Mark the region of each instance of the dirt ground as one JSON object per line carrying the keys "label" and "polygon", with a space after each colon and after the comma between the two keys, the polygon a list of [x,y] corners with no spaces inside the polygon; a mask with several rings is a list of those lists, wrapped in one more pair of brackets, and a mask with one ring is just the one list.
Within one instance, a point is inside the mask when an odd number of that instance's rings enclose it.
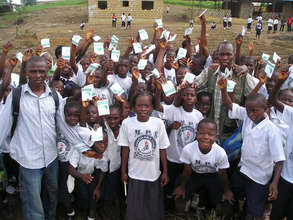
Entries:
{"label": "dirt ground", "polygon": [[[11,24],[11,21],[2,21],[0,16],[0,24],[5,25],[10,27],[0,29],[0,45],[3,45],[8,40],[12,42],[14,46],[12,53],[23,52],[28,48],[36,48],[40,43],[40,39],[49,37],[51,40],[51,47],[49,51],[53,56],[54,48],[59,45],[65,45],[70,46],[71,42],[71,38],[73,34],[77,34],[84,36],[86,30],[90,29],[94,29],[99,36],[104,40],[114,34],[119,37],[119,48],[123,53],[127,46],[129,37],[135,37],[138,29],[143,28],[148,31],[150,39],[153,33],[152,26],[152,22],[141,25],[136,25],[134,17],[133,25],[131,30],[121,30],[119,21],[116,29],[111,27],[111,17],[108,25],[91,25],[87,23],[84,31],[79,30],[79,25],[82,20],[87,20],[87,6],[72,7],[48,9],[24,15],[23,18],[24,22],[17,27]],[[255,32],[253,26],[253,33],[245,35],[241,53],[244,55],[248,54],[248,45],[249,41],[253,41],[255,46],[254,56],[259,56],[264,52],[272,55],[276,51],[282,58],[282,64],[287,63],[287,59],[289,55],[293,54],[293,32],[289,33],[286,32],[273,34],[266,34],[266,24],[260,40],[255,40]],[[207,17],[207,34],[209,50],[213,51],[219,43],[225,40],[234,42],[235,37],[241,32],[241,25],[246,26],[246,19],[239,19],[233,18],[233,27],[229,30],[223,30],[221,22],[222,17]],[[164,16],[164,26],[172,32],[177,33],[176,45],[179,47],[183,38],[184,31],[188,26],[188,16],[190,13],[190,8],[171,6],[171,13]],[[19,220],[21,215],[20,206],[17,197],[9,197],[10,205],[4,215],[4,219],[12,219]],[[191,37],[194,44],[196,44],[200,29],[199,23],[196,19],[194,29]],[[216,30],[211,31],[210,26],[212,21],[217,21],[217,26]],[[151,41],[149,40],[145,42],[146,45]],[[93,51],[92,45],[89,50]]]}

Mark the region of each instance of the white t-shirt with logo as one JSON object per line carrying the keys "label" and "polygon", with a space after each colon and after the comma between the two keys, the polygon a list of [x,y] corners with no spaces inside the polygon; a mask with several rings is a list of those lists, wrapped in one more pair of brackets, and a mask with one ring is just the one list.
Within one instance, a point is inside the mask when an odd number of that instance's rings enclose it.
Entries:
{"label": "white t-shirt with logo", "polygon": [[170,123],[177,121],[182,123],[182,125],[178,130],[172,129],[169,135],[170,142],[170,146],[167,150],[167,159],[172,162],[177,163],[182,163],[180,160],[180,156],[184,147],[188,144],[194,141],[196,137],[196,131],[198,123],[203,119],[202,113],[195,109],[191,112],[185,111],[182,106],[176,107],[173,105],[163,105],[164,115],[165,115],[165,119],[170,121]]}
{"label": "white t-shirt with logo", "polygon": [[125,119],[122,123],[118,139],[118,146],[129,147],[128,172],[129,177],[138,180],[155,182],[158,179],[161,173],[160,168],[160,149],[166,149],[170,144],[165,128],[163,121],[160,119],[152,117],[151,116],[147,122],[142,122],[138,121],[136,116]]}
{"label": "white t-shirt with logo", "polygon": [[81,64],[77,64],[78,68],[78,70],[76,74],[74,72],[72,77],[71,80],[75,83],[80,87],[82,87],[86,84],[86,80],[87,76],[83,70],[82,66]]}
{"label": "white t-shirt with logo", "polygon": [[109,105],[112,105],[114,102],[114,98],[113,94],[109,88],[109,86],[105,86],[105,87],[98,88],[94,88],[94,90],[95,96],[96,96],[103,99],[108,99],[109,103]]}
{"label": "white t-shirt with logo", "polygon": [[184,147],[180,157],[180,161],[186,164],[190,164],[194,172],[202,174],[203,173],[214,173],[218,172],[219,169],[225,169],[229,168],[229,164],[227,155],[224,149],[215,143],[212,146],[211,151],[206,154],[204,154],[200,151],[198,142],[194,141]]}
{"label": "white t-shirt with logo", "polygon": [[289,125],[289,134],[287,135],[287,139],[286,143],[285,148],[286,161],[284,161],[283,167],[281,175],[284,179],[292,184],[293,184],[293,137],[292,133],[293,127],[293,108],[286,105],[285,106],[283,112],[283,121]]}

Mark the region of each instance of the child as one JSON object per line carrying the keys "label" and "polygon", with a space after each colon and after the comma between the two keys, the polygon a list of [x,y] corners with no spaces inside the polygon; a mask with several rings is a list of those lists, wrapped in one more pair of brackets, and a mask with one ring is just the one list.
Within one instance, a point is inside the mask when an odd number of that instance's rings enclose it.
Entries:
{"label": "child", "polygon": [[63,97],[64,87],[64,83],[60,80],[53,80],[50,82],[50,86],[54,88],[55,88],[55,90],[59,92],[62,97]]}
{"label": "child", "polygon": [[81,28],[82,32],[85,26],[85,21],[84,23],[83,19],[80,25],[80,30]]}
{"label": "child", "polygon": [[[277,193],[277,186],[285,157],[280,134],[278,128],[270,121],[268,116],[265,112],[267,108],[266,99],[262,94],[254,94],[247,97],[245,104],[245,108],[238,105],[232,102],[227,92],[227,80],[223,77],[218,80],[218,85],[221,90],[223,103],[226,105],[229,110],[229,116],[230,118],[243,120],[242,134],[243,142],[241,149],[240,171],[234,173],[232,177],[231,188],[237,199],[239,199],[240,194],[244,192],[247,200],[246,207],[246,219],[262,219],[264,212],[265,204],[267,199],[272,200],[276,199]],[[270,183],[271,178],[272,178],[272,182]]]}
{"label": "child", "polygon": [[122,87],[126,94],[125,94],[127,99],[128,97],[132,83],[132,78],[128,76],[127,75],[127,74],[129,70],[129,61],[127,57],[120,57],[119,61],[115,69],[115,74],[110,75],[109,74],[107,78],[110,84],[111,85],[115,83],[117,83]]}
{"label": "child", "polygon": [[[126,220],[133,219],[149,220],[150,219],[155,220],[164,219],[164,214],[162,188],[168,183],[166,152],[166,148],[170,145],[163,121],[161,119],[150,117],[153,107],[153,99],[151,94],[144,92],[136,95],[133,99],[133,107],[137,115],[138,116],[125,119],[122,123],[118,140],[119,147],[122,146],[122,164],[121,168],[122,182],[127,183],[128,185]],[[161,176],[160,165],[160,160],[161,160],[163,172]],[[127,163],[128,165],[128,175],[126,171]]]}
{"label": "child", "polygon": [[216,22],[213,21],[211,25],[211,29],[213,30],[216,29]]}
{"label": "child", "polygon": [[115,27],[116,28],[117,15],[116,17],[115,13],[113,13],[112,18],[112,27]]}
{"label": "child", "polygon": [[278,29],[278,24],[279,22],[278,17],[275,17],[274,22],[273,20],[274,29],[274,33],[276,33]]}
{"label": "child", "polygon": [[127,28],[131,29],[131,27],[132,17],[130,13],[129,13],[127,17],[127,25],[126,30]]}
{"label": "child", "polygon": [[[273,203],[272,210],[270,218],[272,220],[276,220],[283,219],[285,216],[287,220],[293,218],[292,206],[293,202],[293,175],[292,177],[293,169],[293,144],[292,135],[288,133],[285,148],[286,158],[281,175],[278,187],[278,195],[277,199]],[[281,91],[283,94],[279,96],[279,100],[274,101],[274,106],[277,110],[281,112],[283,121],[289,126],[289,131],[292,131],[293,127],[292,128],[293,122],[293,110],[292,106],[293,94],[291,90],[286,90],[285,92]],[[279,74],[279,79],[274,89],[272,96],[276,96],[278,91],[283,83],[288,77],[288,72],[282,72],[282,70]],[[285,104],[292,104],[290,105],[284,105],[282,99],[288,102]]]}
{"label": "child", "polygon": [[274,22],[272,18],[269,18],[267,24],[268,22],[268,33],[270,33],[272,29],[273,25],[273,21]]}
{"label": "child", "polygon": [[260,39],[260,37],[262,30],[262,23],[259,21],[256,25],[255,29],[256,31],[256,39]]}
{"label": "child", "polygon": [[229,166],[228,158],[223,148],[215,143],[217,135],[217,127],[215,122],[210,119],[204,119],[199,122],[196,133],[197,140],[185,146],[181,154],[180,159],[184,164],[184,170],[181,177],[180,185],[175,189],[174,194],[176,199],[182,197],[186,200],[191,199],[191,194],[198,192],[201,187],[206,187],[208,194],[210,203],[214,208],[222,201],[228,200],[231,204],[233,200],[233,194],[229,188],[229,182],[226,170]]}
{"label": "child", "polygon": [[188,87],[177,92],[174,103],[176,102],[181,103],[182,99],[182,106],[177,107],[173,104],[174,105],[161,105],[160,100],[162,89],[160,83],[157,83],[157,91],[155,97],[155,110],[159,111],[164,113],[164,118],[172,123],[170,126],[171,130],[169,137],[171,146],[167,150],[168,168],[169,172],[170,182],[166,190],[167,196],[171,194],[173,191],[176,178],[182,173],[183,169],[183,164],[180,160],[181,153],[184,146],[194,141],[195,137],[196,130],[198,123],[203,117],[201,113],[197,110],[194,107],[197,101],[196,91],[194,88]]}
{"label": "child", "polygon": [[125,24],[126,16],[124,12],[123,13],[121,16],[121,29],[125,29]]}
{"label": "child", "polygon": [[250,33],[251,32],[251,28],[253,20],[251,16],[249,16],[247,23],[247,32]]}
{"label": "child", "polygon": [[226,29],[227,25],[227,16],[226,14],[223,18],[223,23],[224,31]]}
{"label": "child", "polygon": [[202,114],[204,118],[207,118],[210,112],[212,101],[212,96],[209,92],[205,92],[203,91],[199,93],[198,92],[197,98],[198,102],[197,104],[197,108]]}
{"label": "child", "polygon": [[233,16],[229,15],[228,20],[228,28],[231,28],[232,26],[232,17]]}
{"label": "child", "polygon": [[[108,170],[106,158],[102,157],[102,159],[90,158],[84,155],[77,150],[74,150],[69,162],[68,172],[76,179],[75,183],[74,192],[76,200],[77,206],[82,209],[88,211],[88,220],[95,220],[96,205],[96,201],[100,199],[101,191],[101,187],[104,175],[104,173]],[[106,149],[107,145],[107,136],[105,132],[103,132],[103,140],[99,141],[96,141],[93,147],[94,151],[99,153],[103,153]]]}
{"label": "child", "polygon": [[175,52],[172,50],[167,50],[166,55],[166,62],[164,64],[164,73],[166,80],[170,80],[174,82],[176,85],[176,74],[175,70],[172,66],[173,62],[174,64],[175,56]]}
{"label": "child", "polygon": [[108,213],[105,213],[108,218],[112,216],[113,219],[120,219],[120,211],[121,189],[122,188],[121,181],[121,173],[120,169],[121,165],[121,148],[118,144],[118,138],[121,122],[122,117],[121,115],[122,111],[120,106],[118,104],[110,106],[110,115],[107,115],[105,124],[108,137],[108,145],[105,154],[109,161],[109,167],[104,179],[103,188],[102,199],[107,203],[111,203],[112,207],[114,207],[112,214]]}

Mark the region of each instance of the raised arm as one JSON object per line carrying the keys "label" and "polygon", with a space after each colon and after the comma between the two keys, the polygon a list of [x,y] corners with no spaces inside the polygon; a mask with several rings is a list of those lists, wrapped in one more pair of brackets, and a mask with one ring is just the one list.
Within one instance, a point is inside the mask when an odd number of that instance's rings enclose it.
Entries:
{"label": "raised arm", "polygon": [[78,66],[76,64],[76,45],[72,44],[70,54],[70,65],[75,74],[77,74],[78,70]]}
{"label": "raised arm", "polygon": [[235,63],[238,65],[240,65],[240,60],[241,54],[240,50],[241,52],[241,48],[243,41],[243,36],[239,34],[236,38],[235,40],[236,42],[236,48],[235,59]]}
{"label": "raised arm", "polygon": [[26,50],[23,55],[21,68],[20,75],[20,80],[19,84],[22,85],[26,83],[27,82],[26,73],[26,64],[29,59],[33,56],[34,52],[34,51],[31,47],[31,49]]}
{"label": "raised arm", "polygon": [[217,83],[218,87],[221,89],[222,97],[222,101],[225,106],[230,110],[232,110],[232,102],[230,96],[228,95],[227,88],[227,79],[224,77],[223,77],[219,79]]}
{"label": "raised arm", "polygon": [[128,46],[123,56],[125,57],[129,57],[130,54],[133,48],[133,46],[134,40],[132,36],[129,40]]}
{"label": "raised arm", "polygon": [[9,40],[7,43],[3,45],[1,58],[0,59],[0,79],[1,79],[4,73],[5,66],[7,54],[8,54],[9,50],[11,50],[13,46],[11,42],[10,44]]}
{"label": "raised arm", "polygon": [[160,72],[164,71],[163,70],[164,64],[164,56],[166,51],[167,41],[165,39],[161,39],[163,40],[160,40],[159,45],[159,50],[156,60],[155,64],[155,68]]}
{"label": "raised arm", "polygon": [[262,71],[259,75],[258,77],[259,81],[255,88],[251,91],[249,95],[256,94],[259,90],[265,83],[267,78],[266,75],[266,74],[263,69]]}
{"label": "raised arm", "polygon": [[156,87],[155,100],[154,109],[158,111],[163,112],[163,106],[161,104],[162,87],[161,85],[162,81],[159,79],[157,79],[155,83],[156,83]]}
{"label": "raised arm", "polygon": [[95,34],[96,33],[92,30],[90,30],[86,32],[86,36],[84,40],[82,40],[82,41],[77,48],[76,54],[78,55],[76,59],[76,62],[79,62],[82,58],[88,49],[89,47],[93,42],[93,38]]}
{"label": "raised arm", "polygon": [[206,20],[205,15],[203,15],[199,18],[201,25],[201,26],[200,45],[199,43],[200,47],[200,53],[204,55],[206,57],[210,56],[209,55],[207,47],[207,43],[206,30]]}

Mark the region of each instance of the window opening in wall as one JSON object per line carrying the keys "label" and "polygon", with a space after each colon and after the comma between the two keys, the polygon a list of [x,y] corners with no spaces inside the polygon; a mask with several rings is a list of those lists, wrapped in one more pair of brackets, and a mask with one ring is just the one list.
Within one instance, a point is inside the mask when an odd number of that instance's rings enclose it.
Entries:
{"label": "window opening in wall", "polygon": [[142,10],[152,10],[154,7],[154,2],[152,1],[142,1]]}
{"label": "window opening in wall", "polygon": [[100,9],[104,9],[102,10],[107,9],[107,1],[103,0],[98,0],[98,8]]}
{"label": "window opening in wall", "polygon": [[122,1],[122,6],[125,7],[129,7],[129,1]]}

